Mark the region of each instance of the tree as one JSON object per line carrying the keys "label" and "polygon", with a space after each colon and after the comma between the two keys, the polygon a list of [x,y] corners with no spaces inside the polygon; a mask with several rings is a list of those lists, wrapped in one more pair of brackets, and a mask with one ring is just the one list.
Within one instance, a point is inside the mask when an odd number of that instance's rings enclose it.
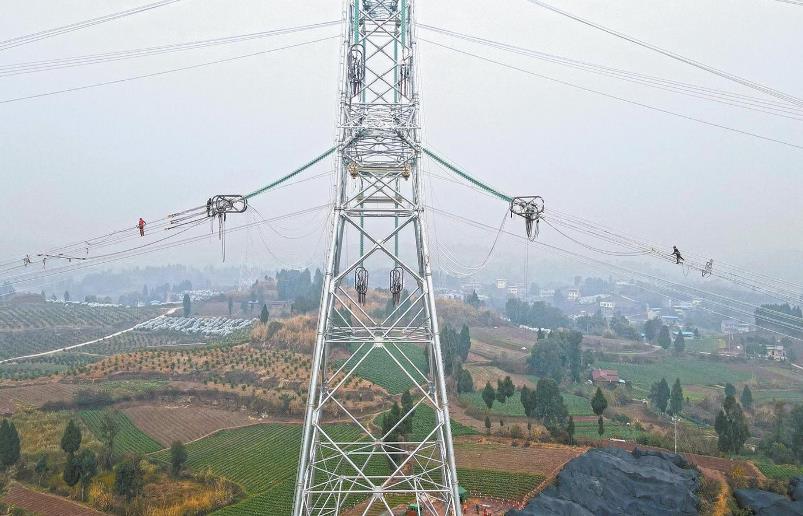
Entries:
{"label": "tree", "polygon": [[790,415],[793,429],[790,446],[798,461],[803,460],[803,405],[799,404],[795,406]]}
{"label": "tree", "polygon": [[553,331],[548,338],[542,341],[541,340],[532,348],[531,355],[528,360],[529,365],[532,371],[539,377],[549,377],[559,384],[562,380],[564,375],[564,366],[561,356],[562,352],[560,339]]}
{"label": "tree", "polygon": [[401,400],[401,417],[402,421],[399,426],[399,431],[402,436],[410,436],[413,432],[413,424],[415,412],[413,408],[414,401],[408,389],[402,393]]}
{"label": "tree", "polygon": [[487,411],[491,409],[496,398],[496,393],[494,389],[488,380],[485,387],[482,392],[482,398],[485,403],[487,407]]}
{"label": "tree", "polygon": [[608,405],[607,399],[605,397],[600,387],[598,387],[595,394],[592,399],[591,402],[592,409],[595,415],[601,416]]}
{"label": "tree", "polygon": [[579,382],[581,378],[582,362],[581,344],[583,337],[581,333],[576,331],[571,331],[565,334],[565,345],[564,347],[570,375],[573,382]]}
{"label": "tree", "polygon": [[80,479],[82,487],[82,491],[81,495],[82,499],[85,499],[86,488],[90,485],[92,480],[97,473],[97,459],[95,453],[88,449],[84,449],[77,459],[80,471]]}
{"label": "tree", "polygon": [[46,453],[42,453],[37,460],[34,466],[34,472],[38,475],[37,481],[37,485],[41,486],[41,482],[43,477],[48,473],[49,467],[48,458]]}
{"label": "tree", "polygon": [[267,323],[269,319],[269,312],[266,304],[263,304],[263,306],[260,315],[260,320],[262,324],[267,324]]}
{"label": "tree", "polygon": [[471,294],[464,297],[464,302],[477,309],[479,308],[481,303],[476,291],[477,290],[473,290]]}
{"label": "tree", "polygon": [[79,459],[72,454],[71,453],[68,457],[64,467],[62,478],[67,485],[71,487],[75,486],[81,480],[81,468]]}
{"label": "tree", "polygon": [[80,448],[82,437],[80,428],[72,418],[68,422],[61,440],[61,447],[64,452],[71,455],[75,453]]}
{"label": "tree", "polygon": [[180,474],[188,458],[188,453],[185,447],[181,441],[176,440],[171,444],[170,453],[171,472],[174,477],[178,477]]}
{"label": "tree", "polygon": [[643,330],[645,335],[646,339],[651,342],[655,340],[658,335],[662,325],[661,319],[656,317],[657,318],[650,319],[645,322]]}
{"label": "tree", "polygon": [[751,410],[753,401],[752,393],[748,385],[745,385],[742,392],[740,397],[741,405],[747,410]]}
{"label": "tree", "polygon": [[13,422],[4,419],[0,425],[0,466],[3,470],[17,463],[20,457],[20,439],[15,426]]}
{"label": "tree", "polygon": [[496,400],[501,403],[505,403],[507,399],[513,396],[515,392],[515,387],[510,377],[511,376],[506,376],[504,380],[497,380]]}
{"label": "tree", "polygon": [[728,396],[735,397],[736,393],[736,389],[734,385],[730,383],[726,383],[725,388],[725,396],[728,397]]}
{"label": "tree", "polygon": [[718,435],[718,446],[719,450],[727,453],[739,453],[750,434],[746,420],[741,407],[736,401],[734,395],[728,395],[725,399],[723,406],[715,420],[715,429]]}
{"label": "tree", "polygon": [[682,388],[678,377],[673,385],[671,391],[669,402],[669,410],[672,415],[676,416],[680,414],[682,410],[683,406],[684,397]]}
{"label": "tree", "polygon": [[535,391],[536,404],[534,415],[541,420],[548,429],[553,430],[564,426],[568,415],[568,411],[561,395],[558,384],[554,380],[547,378],[542,378],[537,383]]}
{"label": "tree", "polygon": [[485,416],[484,424],[487,433],[490,434],[491,425],[491,421],[488,415]]}
{"label": "tree", "polygon": [[229,297],[228,300],[228,313],[229,317],[231,317],[233,312],[233,301],[232,297]]}
{"label": "tree", "polygon": [[474,392],[474,385],[473,378],[468,370],[461,368],[458,376],[457,387],[458,393],[469,393]]}
{"label": "tree", "polygon": [[70,296],[69,292],[65,290],[63,298],[65,303],[70,301]]}
{"label": "tree", "polygon": [[99,428],[101,441],[103,445],[102,457],[101,461],[105,469],[111,469],[114,461],[114,442],[116,437],[119,432],[119,425],[112,412],[106,411],[101,418]]}
{"label": "tree", "polygon": [[463,325],[460,332],[457,338],[457,353],[464,363],[467,360],[471,345],[471,340],[470,333],[468,325],[464,324]]}
{"label": "tree", "polygon": [[127,458],[115,467],[115,471],[114,490],[116,494],[126,497],[129,502],[141,493],[144,485],[143,472],[140,463],[140,459],[134,456]]}
{"label": "tree", "polygon": [[679,329],[675,337],[674,342],[674,352],[677,354],[682,354],[685,350],[685,340],[682,331]]}
{"label": "tree", "polygon": [[600,437],[604,434],[604,421],[602,416],[600,415],[598,419],[598,430],[597,430]]}
{"label": "tree", "polygon": [[649,397],[654,406],[661,412],[666,412],[667,404],[671,395],[668,384],[664,377],[660,381],[652,384]]}
{"label": "tree", "polygon": [[183,297],[183,302],[182,300],[183,307],[183,311],[184,317],[189,317],[191,313],[191,302],[190,297],[188,293],[185,293]]}
{"label": "tree", "polygon": [[535,416],[536,400],[535,391],[527,387],[527,385],[522,385],[520,392],[521,404],[523,405],[524,411],[527,418],[528,432],[532,428],[530,419]]}
{"label": "tree", "polygon": [[659,332],[657,340],[658,344],[664,349],[669,349],[671,343],[671,339],[669,329],[667,325],[662,325]]}
{"label": "tree", "polygon": [[573,419],[573,418],[570,414],[568,421],[566,430],[569,437],[569,444],[574,444],[575,425]]}

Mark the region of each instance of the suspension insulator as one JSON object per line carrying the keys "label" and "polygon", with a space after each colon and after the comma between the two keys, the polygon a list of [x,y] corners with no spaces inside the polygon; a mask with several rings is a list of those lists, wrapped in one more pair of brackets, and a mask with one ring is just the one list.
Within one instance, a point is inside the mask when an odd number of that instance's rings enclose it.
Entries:
{"label": "suspension insulator", "polygon": [[367,293],[368,289],[368,279],[369,275],[367,270],[363,266],[358,266],[355,270],[355,286],[358,296],[358,302],[364,306],[366,302]]}
{"label": "suspension insulator", "polygon": [[359,174],[359,168],[357,164],[353,162],[352,162],[347,165],[347,169],[352,178],[357,178]]}
{"label": "suspension insulator", "polygon": [[216,195],[208,199],[206,205],[208,217],[223,216],[228,213],[242,213],[246,211],[248,207],[248,201],[244,196],[235,194],[224,194],[222,195]]}
{"label": "suspension insulator", "polygon": [[539,227],[539,223],[544,211],[545,207],[543,198],[539,196],[523,196],[516,197],[511,200],[510,210],[511,216],[517,215],[525,219],[525,229],[527,237],[531,240],[535,239],[538,235]]}
{"label": "suspension insulator", "polygon": [[362,46],[358,44],[353,44],[350,49],[348,56],[348,79],[350,86],[352,96],[356,96],[360,91],[365,75],[365,60]]}
{"label": "suspension insulator", "polygon": [[394,305],[398,305],[400,301],[400,296],[403,289],[403,269],[400,267],[396,267],[390,271],[390,284],[389,289],[391,293],[392,297],[392,301]]}
{"label": "suspension insulator", "polygon": [[401,173],[402,177],[406,180],[410,178],[411,174],[411,167],[409,163],[406,163],[403,167]]}

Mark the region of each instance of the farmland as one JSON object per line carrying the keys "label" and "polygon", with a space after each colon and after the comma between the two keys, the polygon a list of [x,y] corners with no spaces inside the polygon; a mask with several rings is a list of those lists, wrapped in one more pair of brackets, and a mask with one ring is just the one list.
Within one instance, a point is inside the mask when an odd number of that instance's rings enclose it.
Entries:
{"label": "farmland", "polygon": [[215,431],[230,427],[247,425],[256,422],[252,418],[243,413],[201,406],[194,406],[136,405],[121,410],[140,430],[166,446],[176,440],[187,442],[200,438]]}
{"label": "farmland", "polygon": [[465,437],[455,440],[455,450],[457,467],[464,469],[490,469],[497,468],[506,472],[538,475],[549,478],[559,470],[565,463],[583,453],[586,448],[554,444],[533,443],[528,447],[519,446],[515,447],[508,442],[493,440],[487,438]]}
{"label": "farmland", "polygon": [[659,362],[651,362],[643,364],[638,364],[618,362],[598,362],[594,364],[595,367],[618,370],[620,377],[632,383],[635,388],[648,393],[652,383],[664,377],[670,384],[678,377],[683,385],[723,385],[727,382],[734,384],[750,380],[750,372],[732,367],[726,363],[713,360],[690,357],[665,357]]}
{"label": "farmland", "polygon": [[[118,424],[119,431],[114,443],[114,454],[120,454],[128,453],[145,454],[155,452],[165,447],[140,430],[121,412],[114,411],[110,413],[113,419]],[[81,419],[89,428],[96,437],[100,438],[101,434],[101,421],[105,412],[101,410],[85,410],[80,412]]]}
{"label": "farmland", "polygon": [[65,303],[48,303],[11,306],[0,306],[0,353],[0,359],[9,358],[59,349],[72,345],[102,337],[119,330],[132,326],[138,322],[148,319],[158,314],[158,310],[150,308],[144,309],[85,305]]}
{"label": "farmland", "polygon": [[457,472],[459,485],[467,489],[472,496],[490,497],[514,501],[520,501],[542,483],[545,476],[522,473],[511,473],[502,471],[482,469],[472,469],[458,468]]}
{"label": "farmland", "polygon": [[70,384],[52,383],[44,383],[46,384],[28,385],[0,388],[0,406],[8,406],[12,407],[17,403],[37,407],[49,401],[69,401],[78,390],[78,386]]}
{"label": "farmland", "polygon": [[44,376],[49,376],[71,372],[80,367],[95,362],[99,357],[85,353],[65,352],[34,358],[0,364],[0,379],[22,380],[38,378]]}
{"label": "farmland", "polygon": [[112,327],[129,324],[148,319],[153,317],[159,313],[158,309],[148,308],[102,307],[68,303],[47,303],[43,304],[32,304],[12,306],[0,306],[0,331],[9,330],[25,330],[41,328],[80,327]]}
{"label": "farmland", "polygon": [[[521,403],[519,392],[518,392],[504,403],[494,402],[489,414],[496,416],[519,417],[525,417],[524,407]],[[569,393],[561,393],[570,415],[576,416],[589,415],[593,414],[590,405],[590,401],[585,398]],[[470,408],[484,413],[486,406],[482,398],[481,391],[470,393],[460,394],[459,399],[461,403]]]}
{"label": "farmland", "polygon": [[[260,424],[231,430],[223,430],[201,440],[188,444],[189,467],[197,471],[208,468],[213,472],[240,484],[248,495],[247,499],[233,507],[222,510],[220,514],[287,514],[286,509],[291,500],[294,486],[301,436],[301,425]],[[328,427],[328,432],[334,439],[343,438],[354,434],[354,427],[347,425],[333,425]],[[157,453],[156,458],[166,461],[168,457],[167,451]]]}
{"label": "farmland", "polygon": [[205,344],[207,343],[198,337],[170,331],[134,331],[115,336],[109,339],[86,346],[81,349],[85,352],[106,355],[111,355],[151,348],[159,348],[192,344]]}
{"label": "farmland", "polygon": [[24,487],[18,483],[14,482],[9,486],[7,494],[2,499],[4,503],[35,514],[67,516],[99,516],[103,514],[83,505],[73,502],[61,497],[38,492]]}
{"label": "farmland", "polygon": [[[398,372],[397,368],[387,367],[387,361],[391,359],[386,351],[379,349],[374,349],[356,370],[355,374],[372,382],[384,388],[392,394],[398,394],[415,385],[410,378]],[[407,360],[402,354],[406,355],[420,371],[424,372],[428,371],[423,348],[415,345],[399,345],[400,351],[395,349],[387,348],[399,362],[409,367]],[[350,364],[354,364],[363,356],[366,350],[352,355]],[[411,372],[414,378],[419,379],[417,373]]]}

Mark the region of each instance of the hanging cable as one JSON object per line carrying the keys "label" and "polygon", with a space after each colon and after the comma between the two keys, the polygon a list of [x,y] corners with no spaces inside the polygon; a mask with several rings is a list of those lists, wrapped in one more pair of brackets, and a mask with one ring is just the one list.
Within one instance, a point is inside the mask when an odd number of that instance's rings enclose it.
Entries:
{"label": "hanging cable", "polygon": [[0,42],[0,51],[38,41],[71,32],[97,25],[122,18],[179,2],[181,0],[163,0],[158,2],[86,20],[55,28],[44,30],[34,33],[13,38]]}
{"label": "hanging cable", "polygon": [[123,83],[140,79],[155,77],[177,72],[200,68],[218,64],[225,63],[280,51],[304,46],[339,38],[339,36],[330,36],[275,48],[227,58],[210,61],[182,67],[165,70],[157,72],[129,77],[121,79],[90,84],[64,89],[2,100],[0,100],[0,104],[36,99],[60,94],[74,92],[103,86]]}
{"label": "hanging cable", "polygon": [[590,88],[535,72],[499,61],[423,38],[418,38],[421,41],[487,62],[494,64],[532,76],[560,84],[622,102],[690,121],[767,141],[803,150],[803,145],[793,143],[744,130],[739,129],[672,111]]}
{"label": "hanging cable", "polygon": [[759,83],[713,67],[657,46],[594,22],[557,8],[540,0],[527,0],[541,7],[584,24],[591,27],[668,57],[719,76],[747,87],[796,105],[803,108],[803,100],[765,85]]}
{"label": "hanging cable", "polygon": [[159,55],[244,42],[271,37],[290,34],[338,25],[340,21],[323,22],[259,32],[165,45],[107,52],[47,60],[41,60],[0,65],[0,77],[4,77],[55,70]]}

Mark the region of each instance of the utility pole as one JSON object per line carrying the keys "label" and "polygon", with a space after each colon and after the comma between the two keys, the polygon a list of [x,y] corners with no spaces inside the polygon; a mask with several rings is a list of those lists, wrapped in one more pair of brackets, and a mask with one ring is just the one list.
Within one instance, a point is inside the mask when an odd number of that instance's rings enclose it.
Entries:
{"label": "utility pole", "polygon": [[[407,496],[416,500],[421,514],[461,515],[447,398],[425,225],[422,220],[424,209],[419,177],[421,153],[412,0],[349,0],[345,11],[336,166],[337,182],[328,255],[306,409],[293,512],[295,516],[340,514],[344,508],[357,502],[366,503],[363,514],[373,510],[392,511],[390,497]],[[350,384],[365,361],[386,367],[387,373],[405,381],[413,398],[412,408],[401,410],[400,421],[389,429],[373,418],[361,418],[348,400]],[[386,288],[393,296],[390,314],[380,316],[366,308],[369,286]],[[419,418],[413,433],[404,419],[414,413],[434,412],[434,417]],[[350,261],[345,241],[359,242],[359,256]],[[426,367],[414,359],[423,352],[428,358]],[[329,358],[335,348],[341,358],[336,363]]]}
{"label": "utility pole", "polygon": [[678,416],[673,414],[672,419],[672,420],[674,424],[674,453],[677,454],[677,430]]}

